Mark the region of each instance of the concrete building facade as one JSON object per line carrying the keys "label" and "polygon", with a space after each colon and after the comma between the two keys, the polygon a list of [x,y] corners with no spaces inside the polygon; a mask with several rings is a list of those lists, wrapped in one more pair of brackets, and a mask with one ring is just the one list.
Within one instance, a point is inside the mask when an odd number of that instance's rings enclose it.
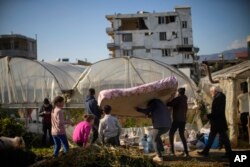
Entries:
{"label": "concrete building facade", "polygon": [[192,21],[191,16],[191,7],[176,7],[175,11],[158,13],[154,12],[152,13],[140,11],[135,14],[122,14],[106,15],[106,19],[111,22],[111,27],[106,28],[106,32],[110,37],[111,42],[107,44],[107,48],[109,49],[111,57],[130,56],[134,56],[146,58],[152,58],[174,66],[179,68],[183,70],[187,75],[191,76],[195,73],[194,64],[196,57],[195,52],[196,50],[193,45]]}
{"label": "concrete building facade", "polygon": [[12,34],[8,35],[0,35],[0,57],[6,57],[4,56],[15,57],[21,57],[31,59],[37,59],[37,40],[22,35],[16,34]]}

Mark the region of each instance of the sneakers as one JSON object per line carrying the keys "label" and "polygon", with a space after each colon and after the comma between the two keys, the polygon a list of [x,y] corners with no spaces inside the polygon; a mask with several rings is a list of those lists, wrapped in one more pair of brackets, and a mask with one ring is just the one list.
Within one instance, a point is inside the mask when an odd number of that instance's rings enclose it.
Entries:
{"label": "sneakers", "polygon": [[158,156],[158,155],[154,157],[153,160],[155,162],[162,162],[163,160],[163,158]]}
{"label": "sneakers", "polygon": [[184,153],[184,152],[179,155],[186,158],[190,157],[188,153]]}
{"label": "sneakers", "polygon": [[208,157],[210,155],[206,152],[202,151],[198,151],[197,154],[203,156],[204,157]]}

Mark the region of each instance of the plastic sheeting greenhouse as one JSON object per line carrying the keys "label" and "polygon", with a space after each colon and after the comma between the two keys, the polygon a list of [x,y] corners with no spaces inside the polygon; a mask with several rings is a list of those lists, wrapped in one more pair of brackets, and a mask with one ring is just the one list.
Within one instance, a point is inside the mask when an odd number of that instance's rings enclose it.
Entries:
{"label": "plastic sheeting greenhouse", "polygon": [[15,58],[5,57],[0,59],[0,76],[1,80],[0,83],[0,103],[3,105],[8,105],[12,107],[36,107],[41,104],[43,100],[46,96],[51,99],[57,95],[60,95],[72,89],[72,88],[76,81],[84,70],[83,68],[66,63],[56,62],[52,63],[48,63],[31,60],[23,58]]}
{"label": "plastic sheeting greenhouse", "polygon": [[84,95],[85,96],[89,88],[96,88],[96,97],[98,97],[98,94],[101,90],[119,88],[127,88],[136,86],[144,84],[163,79],[170,76],[174,76],[177,78],[179,87],[186,87],[186,93],[189,98],[189,102],[192,102],[195,97],[196,99],[196,86],[193,81],[180,71],[177,69],[171,66],[156,60],[149,59],[145,59],[134,57],[118,57],[120,58],[115,58],[103,60],[96,63],[86,69],[81,76],[75,86],[80,93],[82,99]]}

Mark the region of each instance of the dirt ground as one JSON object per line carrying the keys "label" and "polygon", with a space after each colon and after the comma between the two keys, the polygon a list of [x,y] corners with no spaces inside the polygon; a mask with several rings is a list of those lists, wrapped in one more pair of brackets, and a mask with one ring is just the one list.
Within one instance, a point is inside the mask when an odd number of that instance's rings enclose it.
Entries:
{"label": "dirt ground", "polygon": [[[216,167],[229,166],[229,159],[221,157],[225,154],[224,149],[220,150],[216,149],[211,149],[210,152],[209,157],[204,157],[200,156],[197,154],[197,150],[188,152],[190,153],[190,157],[188,158],[183,157],[181,154],[181,152],[177,152],[175,157],[174,157],[167,155],[164,156],[164,162],[158,164],[163,166],[180,167],[203,167]],[[153,154],[150,155],[148,155],[153,157]]]}

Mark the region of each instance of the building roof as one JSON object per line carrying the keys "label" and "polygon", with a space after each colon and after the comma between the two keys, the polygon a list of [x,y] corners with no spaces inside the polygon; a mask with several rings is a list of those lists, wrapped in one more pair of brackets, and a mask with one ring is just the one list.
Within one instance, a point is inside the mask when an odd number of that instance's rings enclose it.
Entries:
{"label": "building roof", "polygon": [[222,70],[216,72],[212,74],[213,78],[217,79],[224,78],[246,78],[250,76],[250,60],[246,60],[248,61],[245,61],[241,63]]}
{"label": "building roof", "polygon": [[35,39],[29,37],[19,34],[2,34],[1,36],[0,34],[0,38],[18,38],[27,39],[35,41]]}

